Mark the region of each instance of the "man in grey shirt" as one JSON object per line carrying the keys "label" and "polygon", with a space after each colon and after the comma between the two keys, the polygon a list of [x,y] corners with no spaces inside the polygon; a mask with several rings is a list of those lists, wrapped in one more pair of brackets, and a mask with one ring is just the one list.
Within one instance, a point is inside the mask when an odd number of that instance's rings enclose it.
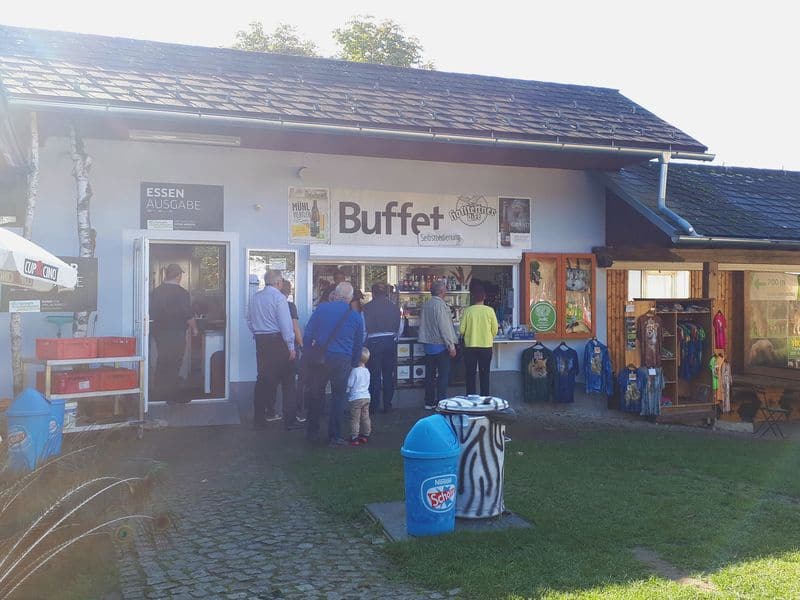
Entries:
{"label": "man in grey shirt", "polygon": [[447,396],[450,368],[450,359],[456,356],[456,348],[457,338],[452,320],[450,308],[444,300],[446,293],[446,284],[442,281],[437,279],[431,286],[431,299],[425,303],[422,310],[418,338],[419,343],[424,344],[426,357],[425,404],[426,411],[434,409],[439,401]]}
{"label": "man in grey shirt", "polygon": [[254,295],[248,307],[247,324],[254,337],[256,345],[257,377],[254,393],[254,427],[263,428],[267,422],[281,419],[275,412],[276,395],[278,384],[282,386],[284,427],[288,429],[297,429],[302,427],[296,420],[294,371],[295,349],[295,338],[293,325],[287,300],[280,290],[283,279],[281,271],[269,269],[264,276],[266,287]]}

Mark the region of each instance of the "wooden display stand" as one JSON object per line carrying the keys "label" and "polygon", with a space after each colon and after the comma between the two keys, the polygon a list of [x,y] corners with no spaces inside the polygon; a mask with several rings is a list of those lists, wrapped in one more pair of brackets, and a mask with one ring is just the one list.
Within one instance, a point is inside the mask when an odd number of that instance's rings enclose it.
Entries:
{"label": "wooden display stand", "polygon": [[[36,365],[44,367],[44,397],[49,400],[58,399],[80,401],[88,398],[107,397],[115,397],[125,395],[136,395],[138,399],[138,421],[126,421],[69,427],[64,427],[63,432],[67,433],[108,429],[135,426],[139,427],[137,433],[140,440],[143,434],[144,422],[144,402],[145,370],[143,366],[144,359],[139,356],[123,356],[119,357],[102,357],[75,359],[47,359],[27,358],[22,360],[26,370],[24,377],[27,382],[27,365]],[[52,373],[57,370],[68,370],[77,366],[100,365],[109,365],[118,367],[122,364],[135,364],[138,371],[138,386],[133,388],[117,390],[89,391],[74,393],[58,394],[52,393]]]}
{"label": "wooden display stand", "polygon": [[[657,422],[684,423],[695,423],[699,421],[712,422],[716,420],[717,411],[711,386],[711,375],[708,364],[713,352],[713,336],[711,306],[711,299],[672,299],[639,299],[632,301],[633,311],[626,310],[625,316],[637,319],[652,310],[661,320],[664,328],[661,358],[661,366],[665,383],[661,398],[670,398],[671,405],[661,405]],[[693,323],[703,328],[706,335],[703,347],[700,371],[690,380],[680,379],[681,353],[679,322],[685,321]],[[636,348],[631,348],[626,345],[625,357],[627,365],[641,366],[641,358],[638,338]],[[684,309],[690,306],[698,308],[691,311]],[[679,304],[684,310],[677,310]]]}

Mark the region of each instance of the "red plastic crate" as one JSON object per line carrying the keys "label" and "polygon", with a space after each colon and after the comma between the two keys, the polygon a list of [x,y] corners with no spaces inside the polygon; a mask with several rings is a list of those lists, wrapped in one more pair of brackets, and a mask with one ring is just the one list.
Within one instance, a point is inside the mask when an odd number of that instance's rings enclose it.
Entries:
{"label": "red plastic crate", "polygon": [[137,341],[135,337],[97,337],[97,357],[118,357],[135,356]]}
{"label": "red plastic crate", "polygon": [[[63,371],[51,371],[51,394],[69,394],[100,391],[100,375],[97,368],[87,370]],[[36,386],[39,391],[44,393],[45,381],[45,375],[44,371],[39,371],[36,377]]]}
{"label": "red plastic crate", "polygon": [[37,359],[72,359],[97,358],[97,342],[96,338],[36,338],[36,355]]}
{"label": "red plastic crate", "polygon": [[139,378],[137,370],[122,368],[102,368],[97,370],[100,372],[98,389],[102,391],[107,391],[133,389],[139,387]]}

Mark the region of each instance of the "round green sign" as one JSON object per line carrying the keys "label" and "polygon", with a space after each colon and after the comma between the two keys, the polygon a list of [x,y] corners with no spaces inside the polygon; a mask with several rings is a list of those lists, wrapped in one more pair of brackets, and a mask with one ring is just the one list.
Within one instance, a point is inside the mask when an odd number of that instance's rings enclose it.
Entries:
{"label": "round green sign", "polygon": [[541,301],[533,304],[530,310],[530,321],[532,329],[537,332],[548,332],[554,329],[556,322],[556,310],[553,304],[547,301]]}

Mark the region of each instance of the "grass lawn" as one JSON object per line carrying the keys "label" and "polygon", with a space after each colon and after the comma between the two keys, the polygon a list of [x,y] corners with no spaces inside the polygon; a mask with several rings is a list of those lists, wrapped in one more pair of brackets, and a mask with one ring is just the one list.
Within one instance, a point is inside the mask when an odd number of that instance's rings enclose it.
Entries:
{"label": "grass lawn", "polygon": [[[800,444],[752,440],[669,430],[638,431],[586,429],[566,441],[544,441],[532,433],[516,435],[506,454],[506,501],[508,508],[535,524],[532,529],[480,534],[465,533],[386,545],[386,551],[399,568],[397,576],[436,589],[461,588],[466,596],[477,598],[800,598]],[[402,462],[397,449],[365,448],[290,453],[285,456],[301,484],[323,509],[343,519],[360,518],[365,503],[402,499]],[[649,549],[679,570],[710,583],[705,589],[670,581],[635,559],[633,549],[638,547]]]}

